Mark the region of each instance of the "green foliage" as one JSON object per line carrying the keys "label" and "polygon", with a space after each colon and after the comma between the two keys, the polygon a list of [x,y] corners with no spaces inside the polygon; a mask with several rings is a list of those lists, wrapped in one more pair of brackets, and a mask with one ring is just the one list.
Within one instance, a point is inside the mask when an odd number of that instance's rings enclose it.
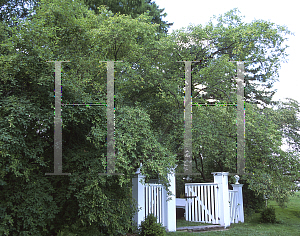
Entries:
{"label": "green foliage", "polygon": [[[0,92],[1,96],[0,107],[0,235],[52,235],[60,231],[85,235],[114,235],[123,234],[131,230],[131,219],[137,208],[131,197],[131,178],[139,164],[143,163],[142,174],[148,179],[153,175],[158,175],[165,186],[170,186],[166,177],[168,169],[178,163],[182,164],[183,154],[183,128],[184,64],[175,61],[206,59],[199,64],[193,64],[193,102],[207,102],[208,97],[223,102],[232,102],[236,101],[234,79],[236,66],[227,60],[253,59],[253,66],[263,65],[252,71],[250,64],[245,70],[254,76],[246,79],[246,160],[247,171],[257,174],[249,181],[249,188],[261,194],[266,193],[274,196],[280,202],[290,195],[290,186],[300,168],[296,152],[283,152],[279,151],[281,136],[286,135],[292,145],[298,147],[299,136],[296,131],[300,126],[297,119],[298,103],[279,104],[278,110],[260,109],[250,102],[252,95],[256,93],[254,103],[268,102],[260,91],[248,83],[252,80],[272,82],[280,61],[285,56],[282,33],[289,33],[287,29],[262,21],[256,21],[251,24],[244,24],[234,10],[230,12],[215,25],[189,27],[187,32],[179,31],[173,35],[157,37],[157,24],[152,24],[151,12],[134,16],[115,14],[102,4],[95,15],[83,1],[41,0],[35,9],[37,13],[25,19],[19,19],[13,27],[4,22],[0,22]],[[202,175],[192,177],[190,181],[211,181],[211,171],[226,171],[235,172],[235,110],[231,107],[198,107],[193,110],[193,142],[194,156],[193,171]],[[75,107],[62,107],[63,149],[63,172],[72,176],[44,176],[53,170],[54,146],[53,142],[54,74],[54,64],[45,61],[70,60],[70,63],[62,63],[62,103],[106,103],[106,64],[98,61],[116,60],[124,62],[115,64],[115,137],[116,155],[115,170],[123,176],[98,176],[106,171],[106,106]],[[176,42],[189,43],[192,38],[196,44],[185,47]],[[258,50],[265,47],[276,50],[267,56],[266,51]],[[213,40],[211,46],[203,46],[203,40]],[[274,157],[271,153],[277,153],[280,157]],[[261,76],[259,70],[267,72]],[[202,84],[207,88],[198,88]],[[203,97],[201,91],[207,92]]]}
{"label": "green foliage", "polygon": [[[234,90],[236,71],[236,64],[229,61],[253,61],[250,63],[245,63],[245,84],[245,99],[249,102],[259,104],[270,104],[274,93],[271,89],[278,76],[278,70],[287,55],[284,50],[289,46],[284,44],[286,34],[293,34],[285,27],[276,25],[273,23],[261,20],[255,20],[250,23],[244,23],[239,13],[238,9],[234,9],[222,15],[213,17],[205,26],[199,25],[195,26],[191,25],[187,27],[176,31],[172,33],[173,40],[178,42],[177,50],[181,60],[201,61],[193,64],[193,85],[200,84],[207,86],[202,91],[208,93],[203,96],[199,96],[198,90],[193,90],[193,102],[203,102],[210,98],[216,99],[218,101],[231,103],[237,100],[233,97],[230,99],[231,92]],[[258,89],[259,84],[264,89]]]}
{"label": "green foliage", "polygon": [[104,5],[108,7],[111,12],[118,14],[123,14],[131,16],[132,18],[136,18],[140,15],[144,13],[148,12],[151,17],[151,23],[159,25],[158,32],[161,33],[167,33],[168,29],[174,23],[168,23],[161,19],[167,15],[167,13],[162,13],[165,9],[159,9],[155,2],[151,0],[133,0],[135,1],[129,0],[85,0],[85,4],[89,6],[89,10],[90,9],[94,10],[97,15],[98,11],[97,7]]}
{"label": "green foliage", "polygon": [[263,196],[260,194],[259,196],[256,191],[249,188],[249,184],[247,182],[243,181],[238,181],[243,184],[243,199],[244,209],[245,215],[249,216],[252,215],[255,211],[256,213],[258,212],[265,206],[265,202]]}
{"label": "green foliage", "polygon": [[38,1],[34,0],[1,0],[0,3],[0,9],[1,7],[0,16],[0,20],[1,22],[5,21],[10,23],[12,25],[16,24],[12,21],[14,20],[22,18],[26,18],[31,12],[30,11],[32,7],[32,6],[36,5]]}
{"label": "green foliage", "polygon": [[[141,15],[145,13],[149,14],[150,18],[150,23],[158,25],[157,32],[158,35],[163,35],[167,33],[169,27],[174,23],[169,23],[161,18],[166,17],[167,13],[163,13],[164,9],[159,9],[155,2],[152,2],[152,0],[136,0],[132,1],[126,0],[83,0],[84,4],[91,10],[96,14],[102,14],[104,13],[98,9],[105,5],[112,13],[117,14],[124,14],[129,16],[133,18],[137,18]],[[1,0],[0,3],[1,10],[0,15],[0,21],[10,21],[10,25],[15,25],[18,23],[13,21],[15,19],[25,19],[29,17],[36,12],[36,10],[43,2],[39,0]]]}
{"label": "green foliage", "polygon": [[[282,104],[277,108],[271,102],[273,81],[276,81],[279,65],[286,57],[284,41],[284,36],[291,33],[286,27],[282,27],[266,21],[256,20],[250,23],[244,23],[236,8],[222,15],[214,18],[206,25],[191,26],[174,32],[171,36],[177,44],[176,48],[178,52],[179,61],[185,60],[200,61],[192,64],[192,72],[193,84],[192,88],[193,102],[212,104],[208,99],[213,99],[218,103],[235,103],[237,98],[235,84],[236,64],[229,61],[248,60],[253,62],[245,64],[246,133],[246,147],[245,151],[246,171],[255,175],[241,178],[249,183],[249,189],[261,198],[265,191],[263,188],[268,188],[268,194],[281,203],[287,200],[287,196],[293,195],[293,181],[299,178],[299,162],[296,161],[299,156],[297,152],[283,152],[280,148],[282,144],[281,140],[285,135],[289,135],[294,146],[297,146],[298,137],[297,132],[292,132],[295,136],[291,137],[285,129],[292,125],[287,125],[284,115],[289,113],[289,124],[293,124],[293,130],[299,130],[298,122],[296,116],[299,107],[297,103]],[[226,171],[236,173],[236,110],[234,106],[193,106],[193,172],[201,173],[199,177],[195,176],[190,177],[192,182],[211,182],[211,171]],[[265,175],[269,175],[271,180],[266,184]],[[265,89],[259,90],[256,84],[262,85]],[[263,107],[269,104],[272,108]],[[255,104],[263,104],[262,108]],[[182,181],[177,179],[181,187]],[[183,148],[178,143],[177,147]],[[177,190],[177,195],[181,194]]]}
{"label": "green foliage", "polygon": [[[284,50],[288,47],[284,43],[286,34],[292,34],[287,28],[262,20],[255,20],[250,23],[244,23],[236,8],[222,15],[214,18],[205,26],[199,25],[195,26],[191,25],[186,28],[175,31],[171,36],[177,43],[179,61],[185,60],[200,61],[192,64],[192,73],[193,83],[192,88],[193,102],[198,103],[215,104],[207,100],[212,99],[219,103],[235,103],[237,98],[235,85],[236,69],[236,64],[231,62],[240,60],[253,61],[245,64],[245,112],[246,116],[245,121],[245,141],[246,145],[245,149],[246,171],[255,175],[241,178],[249,184],[249,190],[256,195],[255,199],[262,201],[262,196],[266,194],[283,206],[295,189],[294,181],[299,178],[299,151],[298,147],[299,139],[299,104],[291,99],[287,103],[271,102],[273,92],[271,87],[278,77],[278,68],[287,55]],[[234,106],[203,106],[193,106],[193,172],[199,172],[200,176],[191,176],[191,182],[211,182],[211,172],[220,171],[236,172],[236,110]],[[281,148],[283,138],[288,139],[292,149],[284,153]],[[178,176],[179,188],[185,184]],[[257,85],[261,85],[264,89],[258,89]],[[177,193],[178,197],[180,193],[178,189]]]}
{"label": "green foliage", "polygon": [[261,223],[274,223],[276,222],[276,218],[275,209],[274,207],[266,207],[262,209],[261,213],[261,217],[260,219]]}
{"label": "green foliage", "polygon": [[141,222],[141,226],[140,230],[139,235],[144,236],[162,236],[166,235],[166,231],[164,227],[163,227],[161,223],[157,223],[157,217],[154,216],[154,214],[149,214],[145,219],[145,220]]}
{"label": "green foliage", "polygon": [[[146,110],[133,104],[129,106],[125,104],[122,94],[118,93],[116,117],[116,143],[117,151],[116,172],[124,173],[124,176],[99,176],[98,173],[105,173],[106,165],[106,126],[105,107],[62,107],[63,149],[63,173],[71,173],[71,176],[44,176],[53,170],[53,138],[54,78],[53,73],[54,65],[45,61],[62,60],[71,60],[71,63],[62,63],[62,103],[87,103],[106,102],[106,63],[99,64],[99,60],[127,60],[127,65],[142,53],[141,42],[136,42],[136,37],[140,37],[145,44],[145,52],[155,37],[155,25],[148,23],[146,14],[135,19],[122,15],[111,15],[104,6],[100,9],[103,13],[96,16],[81,1],[42,1],[35,15],[26,20],[21,20],[13,29],[1,23],[1,79],[0,141],[1,145],[1,187],[0,233],[6,235],[50,235],[66,229],[71,233],[86,234],[115,235],[127,232],[131,229],[132,216],[137,209],[131,197],[131,177],[138,164],[144,160],[146,164],[143,172],[156,170],[164,177],[168,171],[165,167],[175,163],[175,157],[157,141],[157,134],[152,131],[152,122]],[[127,86],[121,78],[115,77],[118,87]],[[120,41],[110,40],[113,34]]]}
{"label": "green foliage", "polygon": [[[280,105],[278,105],[278,109],[268,108],[261,109],[257,108],[246,107],[246,128],[248,120],[248,129],[246,129],[246,156],[252,157],[248,159],[248,171],[254,173],[254,175],[247,179],[250,188],[255,191],[257,194],[269,196],[269,198],[276,200],[280,206],[284,206],[284,203],[287,202],[289,196],[293,195],[296,187],[294,183],[299,177],[299,163],[298,158],[299,156],[296,148],[293,150],[284,152],[280,148],[282,144],[281,140],[287,135],[291,141],[297,137],[293,137],[284,131],[284,127],[294,124],[295,130],[299,129],[297,118],[287,126],[283,115],[286,111],[284,103]],[[293,112],[294,117],[298,112],[295,108]],[[264,126],[258,125],[263,123]],[[255,113],[255,116],[250,115]]]}
{"label": "green foliage", "polygon": [[202,106],[193,108],[193,137],[195,137],[193,141],[193,153],[197,172],[200,172],[206,182],[211,176],[212,170],[219,171],[230,170],[230,172],[234,172],[236,153],[236,145],[234,139],[236,139],[236,108],[232,106]]}

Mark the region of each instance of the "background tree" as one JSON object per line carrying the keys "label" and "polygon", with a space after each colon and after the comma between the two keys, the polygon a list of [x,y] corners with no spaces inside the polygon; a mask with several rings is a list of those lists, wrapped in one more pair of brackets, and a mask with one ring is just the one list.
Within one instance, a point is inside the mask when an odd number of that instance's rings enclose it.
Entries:
{"label": "background tree", "polygon": [[[194,63],[193,72],[193,81],[194,85],[201,84],[207,87],[197,92],[193,91],[194,102],[202,101],[196,98],[198,93],[203,91],[208,93],[202,97],[205,100],[211,98],[218,100],[228,101],[229,99],[225,91],[230,92],[235,85],[235,81],[232,77],[237,75],[232,73],[232,69],[236,68],[236,64],[228,61],[253,61],[250,63],[245,63],[245,70],[246,74],[245,79],[245,99],[249,102],[262,105],[271,104],[271,100],[275,90],[270,90],[275,82],[278,80],[278,71],[280,64],[284,62],[287,55],[285,50],[288,46],[284,44],[286,34],[292,34],[286,27],[276,25],[273,23],[261,20],[255,20],[250,23],[244,23],[239,15],[238,9],[234,9],[218,17],[213,17],[209,23],[205,26],[199,25],[195,26],[191,25],[185,29],[174,31],[174,38],[178,43],[177,51],[181,58],[187,60],[202,61],[198,63]],[[264,89],[258,89],[259,84]]]}
{"label": "background tree", "polygon": [[[251,152],[253,153],[249,159],[249,171],[253,171],[254,176],[246,181],[250,184],[250,188],[258,194],[261,194],[277,201],[280,206],[284,206],[288,199],[288,197],[292,195],[297,188],[295,182],[299,177],[300,164],[298,148],[294,146],[295,147],[286,151],[281,150],[282,142],[284,138],[288,138],[289,142],[294,144],[299,138],[299,119],[297,118],[299,114],[299,104],[295,101],[291,100],[288,102],[282,102],[274,108],[265,108],[263,109],[255,108],[255,119],[249,117],[249,128],[246,135],[248,137],[246,142],[248,142],[246,152]],[[293,127],[293,132],[287,132],[286,127]],[[254,136],[254,126],[259,134]],[[251,113],[253,108],[249,108],[249,113]],[[265,125],[255,125],[256,122]]]}
{"label": "background tree", "polygon": [[[273,95],[276,91],[271,89],[278,76],[278,69],[286,57],[284,41],[284,34],[292,34],[286,28],[261,20],[256,20],[250,23],[243,23],[236,8],[222,15],[214,18],[206,25],[189,26],[185,29],[175,31],[171,36],[177,43],[175,53],[181,60],[201,61],[192,65],[192,86],[193,102],[208,103],[210,98],[217,102],[230,104],[236,102],[236,64],[229,61],[252,61],[245,64],[246,135],[246,171],[255,173],[255,177],[243,177],[242,181],[247,179],[249,188],[262,195],[267,191],[261,186],[268,186],[268,194],[274,198],[282,205],[295,186],[294,181],[298,174],[299,167],[298,154],[294,153],[282,152],[280,148],[282,144],[281,140],[288,134],[286,127],[293,127],[293,131],[289,136],[298,141],[297,129],[297,117],[298,105],[294,103],[289,104],[290,109],[274,110],[277,103],[271,101]],[[211,172],[218,171],[228,171],[232,173],[236,173],[236,152],[235,148],[236,138],[236,110],[232,107],[199,107],[193,106],[193,148],[194,172],[200,172],[200,176],[190,176],[190,182],[211,181]],[[294,172],[293,177],[285,175],[287,171]],[[287,119],[282,116],[289,117],[290,126],[285,123]],[[273,109],[263,109],[270,104]],[[271,179],[268,185],[265,179]],[[182,182],[178,176],[177,181]],[[290,111],[293,115],[287,115]],[[280,174],[280,178],[274,179]],[[271,114],[273,119],[268,118]],[[284,129],[281,125],[286,124]],[[263,89],[258,88],[259,84]]]}
{"label": "background tree", "polygon": [[0,20],[3,21],[11,21],[14,16],[16,19],[23,18],[27,17],[30,13],[30,9],[37,4],[37,1],[35,0],[31,0],[27,1],[23,0],[1,0],[0,3],[1,10],[0,15]]}
{"label": "background tree", "polygon": [[122,14],[129,15],[133,18],[137,18],[140,15],[148,11],[151,17],[151,23],[158,24],[159,28],[158,33],[167,33],[169,27],[173,25],[173,23],[169,23],[162,20],[162,17],[166,17],[167,13],[162,13],[165,9],[159,9],[155,2],[151,0],[86,0],[85,2],[89,7],[89,9],[94,10],[96,14],[98,12],[97,8],[102,5],[104,5],[108,7],[110,11],[114,13],[118,13]]}
{"label": "background tree", "polygon": [[[159,9],[155,2],[151,0],[84,0],[85,5],[89,6],[89,10],[95,11],[95,14],[99,14],[98,7],[103,6],[107,6],[112,13],[117,14],[123,14],[131,16],[132,18],[136,18],[140,15],[144,13],[149,12],[150,17],[150,22],[154,24],[158,24],[157,35],[159,38],[161,34],[165,34],[168,32],[168,28],[174,24],[163,20],[162,18],[168,14],[163,13],[164,9]],[[18,19],[24,19],[30,15],[30,14],[34,14],[36,8],[40,5],[40,1],[36,0],[1,0],[0,3],[1,10],[0,15],[0,21],[9,21],[11,25],[14,25],[13,18]]]}

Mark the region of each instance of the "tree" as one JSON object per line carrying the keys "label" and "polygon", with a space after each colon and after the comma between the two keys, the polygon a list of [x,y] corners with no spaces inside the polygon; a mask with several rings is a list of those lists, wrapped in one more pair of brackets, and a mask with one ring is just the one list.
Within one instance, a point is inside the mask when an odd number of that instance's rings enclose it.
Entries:
{"label": "tree", "polygon": [[[253,82],[270,89],[276,78],[280,64],[286,56],[284,41],[284,34],[290,33],[285,27],[277,26],[272,23],[258,20],[248,24],[243,23],[237,14],[237,10],[233,10],[218,18],[218,23],[214,26],[211,21],[207,26],[189,26],[187,32],[180,30],[160,40],[165,47],[165,52],[158,55],[153,50],[146,54],[147,58],[160,58],[154,72],[144,60],[143,56],[134,67],[134,72],[140,76],[137,86],[126,86],[126,99],[134,103],[138,102],[151,114],[150,119],[154,121],[153,130],[160,134],[160,142],[177,155],[178,159],[182,165],[183,155],[183,123],[184,70],[183,64],[176,63],[176,61],[185,61],[203,60],[192,65],[192,86],[193,102],[206,103],[213,105],[206,100],[213,99],[220,103],[235,103],[237,99],[235,82],[236,72],[236,65],[228,60],[253,60],[245,69],[246,75],[245,79],[246,121],[246,172],[256,174],[252,177],[243,177],[243,181],[248,181],[249,187],[261,195],[265,192],[257,185],[264,185],[264,177],[259,176],[269,174],[273,179],[280,174],[281,178],[273,181],[269,191],[270,195],[279,202],[291,193],[294,185],[293,181],[298,175],[299,166],[297,154],[286,153],[281,151],[282,139],[287,133],[283,130],[282,123],[287,122],[283,110],[276,111],[265,106],[279,104],[271,102],[271,96],[276,91],[260,90]],[[194,172],[200,173],[200,177],[192,176],[192,182],[211,180],[211,172],[222,171],[236,172],[236,110],[234,106],[204,107],[197,107],[193,106],[193,148]],[[153,77],[157,81],[155,87],[160,90],[156,96],[152,93],[153,89],[148,86],[146,90],[140,88],[146,85],[145,81],[153,81]],[[297,125],[295,103],[290,111],[294,115],[290,120],[295,132]],[[292,177],[283,177],[289,168],[296,174]],[[130,75],[124,70],[121,75],[125,78]],[[170,60],[163,59],[162,54]],[[292,137],[297,141],[297,136]],[[278,186],[283,186],[279,191]],[[267,118],[272,115],[272,119]],[[265,123],[265,127],[260,126]],[[262,160],[265,164],[261,165]],[[274,167],[271,171],[270,166]]]}
{"label": "tree", "polygon": [[[281,207],[288,201],[288,197],[295,193],[290,190],[296,190],[295,182],[299,177],[300,164],[299,159],[299,154],[296,148],[292,150],[286,151],[281,150],[282,140],[288,135],[291,142],[293,140],[298,140],[299,136],[297,132],[299,129],[299,120],[296,118],[299,111],[299,105],[294,101],[287,103],[281,103],[277,108],[277,110],[271,108],[257,109],[255,119],[252,118],[249,122],[251,129],[248,130],[247,151],[253,153],[249,159],[249,171],[253,171],[255,175],[248,180],[251,189],[272,199],[275,199]],[[290,135],[285,129],[286,126],[293,126],[293,131]],[[254,136],[253,127],[259,134]],[[255,125],[256,122],[264,125],[265,126]],[[293,109],[286,110],[290,107],[293,107]],[[250,114],[253,110],[249,108]]]}
{"label": "tree", "polygon": [[[201,98],[204,100],[211,98],[218,100],[229,101],[228,93],[234,86],[235,82],[233,78],[236,74],[233,70],[237,65],[228,61],[253,61],[245,64],[245,70],[246,74],[245,79],[245,98],[248,102],[265,105],[270,104],[273,95],[275,91],[270,90],[278,77],[278,71],[280,63],[284,62],[287,55],[285,50],[288,46],[284,44],[286,34],[292,34],[286,27],[276,25],[273,23],[261,20],[255,20],[250,23],[244,23],[239,15],[238,9],[234,9],[218,17],[213,17],[209,23],[205,26],[199,25],[195,26],[191,25],[185,29],[177,30],[174,34],[174,39],[179,43],[177,50],[181,60],[202,61],[193,64],[193,81],[194,85],[201,84],[207,87],[201,90],[208,93]],[[201,99],[196,99],[198,93],[194,89],[193,94],[195,102],[201,102]],[[265,89],[258,89],[258,84]]]}
{"label": "tree", "polygon": [[[253,173],[253,176],[241,176],[242,183],[245,183],[247,194],[255,193],[260,200],[264,196],[277,201],[279,205],[283,207],[288,200],[289,196],[293,195],[296,188],[295,181],[299,179],[300,173],[300,167],[298,145],[294,146],[299,137],[299,120],[297,116],[299,113],[299,105],[294,101],[290,102],[281,104],[276,108],[259,108],[258,105],[246,103],[246,116],[245,120],[246,134],[246,146],[245,153],[246,173]],[[211,172],[224,171],[232,173],[236,173],[236,109],[232,106],[221,106],[217,107],[205,106],[193,108],[193,172],[202,174],[199,177],[195,176],[191,176],[191,182],[212,182]],[[283,139],[288,136],[289,141],[294,147],[286,152],[281,149]],[[182,182],[178,177],[178,182]],[[290,132],[286,132],[288,128]]]}
{"label": "tree", "polygon": [[[109,10],[115,14],[123,14],[128,15],[135,19],[140,15],[144,13],[148,12],[151,17],[150,20],[151,23],[159,25],[157,32],[158,36],[162,34],[166,34],[168,32],[168,28],[174,24],[161,20],[168,14],[163,13],[164,9],[159,9],[155,2],[151,0],[91,0],[84,0],[85,5],[89,6],[89,10],[93,10],[96,14],[100,14],[98,8],[101,6],[105,6],[109,8]],[[15,24],[12,20],[15,16],[16,19],[24,19],[34,13],[36,8],[40,5],[40,1],[34,0],[30,0],[26,1],[22,0],[2,0],[0,3],[1,10],[0,17],[0,21],[10,21],[11,26]]]}
{"label": "tree", "polygon": [[159,28],[158,33],[167,33],[169,27],[174,23],[168,23],[161,18],[167,15],[166,13],[161,14],[165,9],[159,9],[155,2],[152,2],[152,0],[96,0],[86,0],[85,2],[89,7],[89,9],[94,10],[96,14],[98,12],[97,8],[102,5],[104,5],[108,7],[111,12],[128,15],[135,19],[140,15],[149,11],[149,15],[151,16],[151,23],[158,24]]}
{"label": "tree", "polygon": [[[267,193],[261,186],[268,186],[268,194],[278,201],[282,205],[294,188],[293,180],[297,179],[299,167],[298,154],[284,152],[280,149],[282,138],[289,134],[290,139],[299,140],[296,134],[298,121],[295,115],[298,109],[296,104],[291,104],[289,109],[274,111],[274,106],[279,103],[271,101],[273,95],[276,91],[272,90],[272,84],[277,80],[279,67],[286,57],[284,41],[284,34],[292,34],[286,27],[279,26],[267,21],[257,20],[247,24],[242,21],[236,8],[222,15],[214,18],[206,25],[189,26],[185,29],[178,30],[171,35],[177,44],[174,53],[179,57],[177,61],[201,61],[192,64],[192,86],[193,102],[213,104],[207,100],[212,98],[215,102],[230,104],[236,102],[236,88],[235,84],[236,70],[236,64],[229,61],[253,61],[245,63],[246,134],[246,172],[255,173],[254,177],[243,177],[244,182],[247,178],[250,188],[260,194]],[[227,106],[211,107],[199,107],[193,106],[193,172],[201,173],[199,177],[195,176],[190,177],[192,182],[205,181],[210,181],[211,172],[222,171],[236,172],[236,133],[235,129],[236,111],[234,107]],[[286,172],[293,172],[293,176],[286,176]],[[266,178],[271,180],[267,185]],[[258,89],[259,84],[264,89]],[[291,127],[288,133],[286,127]],[[273,108],[267,109],[268,104]],[[288,122],[285,117],[290,117]],[[261,108],[255,107],[259,104]],[[270,121],[269,115],[273,117]],[[286,124],[283,128],[281,124]]]}
{"label": "tree", "polygon": [[0,3],[0,10],[1,8],[0,15],[0,22],[4,22],[10,26],[13,26],[17,24],[19,19],[25,19],[32,14],[34,14],[34,9],[39,6],[39,1],[35,0],[1,0]]}
{"label": "tree", "polygon": [[[175,156],[164,146],[159,143],[157,132],[152,130],[152,120],[146,109],[136,103],[132,103],[125,97],[127,91],[122,90],[128,86],[139,88],[133,84],[139,82],[139,78],[131,67],[139,56],[146,63],[147,51],[155,50],[157,25],[149,23],[149,17],[145,13],[134,19],[129,16],[113,14],[104,7],[100,7],[100,12],[97,16],[79,1],[50,1],[44,0],[34,15],[12,27],[2,24],[1,59],[1,117],[0,123],[1,135],[1,210],[1,223],[0,230],[2,234],[18,234],[47,235],[56,233],[60,230],[67,230],[81,234],[114,235],[127,232],[131,227],[131,219],[135,210],[130,191],[132,174],[141,161],[145,162],[142,171],[149,179],[150,171],[155,171],[161,175],[167,187],[169,182],[166,178],[167,168],[176,164]],[[106,102],[106,64],[99,64],[99,60],[124,60],[124,64],[115,67],[116,74],[123,70],[135,77],[130,81],[121,76],[115,78],[118,92],[116,98],[116,150],[117,154],[116,173],[124,173],[124,176],[99,176],[98,173],[104,173],[106,166],[105,126],[106,120],[104,107],[75,107],[63,108],[62,116],[63,124],[63,172],[71,172],[72,176],[44,176],[53,169],[53,81],[53,73],[54,65],[46,62],[52,60],[69,60],[73,62],[62,66],[63,103]],[[152,87],[152,93],[156,92],[155,80],[144,88]],[[135,41],[137,37],[142,38],[140,42]]]}

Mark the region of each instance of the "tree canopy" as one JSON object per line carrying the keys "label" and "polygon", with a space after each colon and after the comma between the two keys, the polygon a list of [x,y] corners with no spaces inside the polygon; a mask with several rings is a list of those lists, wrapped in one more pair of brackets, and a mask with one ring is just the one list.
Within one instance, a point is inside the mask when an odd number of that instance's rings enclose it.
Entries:
{"label": "tree canopy", "polygon": [[[161,18],[166,17],[167,13],[163,13],[164,9],[159,9],[155,2],[151,0],[84,0],[85,5],[88,6],[88,9],[94,11],[95,15],[99,13],[99,7],[104,6],[108,7],[111,12],[115,14],[125,14],[135,18],[144,13],[149,12],[150,18],[151,23],[159,25],[157,30],[157,34],[159,35],[167,33],[169,27],[174,23],[168,23]],[[24,19],[35,13],[35,9],[40,5],[40,0],[1,0],[0,3],[1,10],[0,15],[0,21],[7,21],[11,24],[15,24],[12,22],[13,18],[18,19]]]}
{"label": "tree canopy", "polygon": [[[176,31],[170,36],[178,43],[175,52],[179,57],[178,61],[186,60],[199,61],[192,64],[192,95],[193,103],[206,104],[210,106],[193,106],[193,148],[194,172],[200,173],[199,177],[192,176],[190,182],[207,181],[212,180],[211,171],[227,171],[231,173],[236,173],[236,140],[237,136],[236,123],[236,107],[231,105],[211,106],[216,102],[222,104],[232,104],[237,102],[236,89],[236,64],[232,61],[245,61],[245,126],[246,132],[245,139],[246,145],[245,154],[246,172],[255,174],[251,176],[243,176],[241,180],[250,183],[249,188],[260,194],[264,194],[274,198],[281,206],[287,200],[287,196],[293,193],[291,189],[295,190],[295,182],[299,177],[299,155],[296,143],[299,137],[298,115],[299,111],[299,104],[295,101],[291,100],[286,103],[272,102],[272,96],[277,91],[273,89],[273,83],[278,80],[278,71],[282,63],[286,61],[286,55],[285,35],[292,34],[286,27],[278,26],[273,23],[261,20],[256,20],[250,23],[244,23],[236,8],[218,17],[213,17],[207,25],[190,26]],[[288,152],[281,151],[282,141],[285,137],[295,146]],[[287,127],[292,127],[293,131],[287,131]],[[268,175],[269,183],[265,182]]]}

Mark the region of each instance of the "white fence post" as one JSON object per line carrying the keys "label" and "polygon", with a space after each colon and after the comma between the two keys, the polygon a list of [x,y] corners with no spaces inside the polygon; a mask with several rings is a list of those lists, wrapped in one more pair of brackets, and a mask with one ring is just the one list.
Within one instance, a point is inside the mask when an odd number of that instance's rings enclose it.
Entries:
{"label": "white fence post", "polygon": [[171,168],[169,173],[168,176],[169,181],[171,186],[170,185],[169,189],[172,193],[172,195],[171,196],[167,196],[167,194],[165,194],[166,198],[165,201],[169,197],[172,199],[168,201],[167,201],[165,205],[167,206],[166,209],[167,207],[166,211],[164,211],[167,218],[167,222],[166,227],[167,225],[167,231],[172,232],[176,231],[176,188],[175,183],[176,185],[175,178],[175,168]]}
{"label": "white fence post", "polygon": [[243,201],[243,197],[242,190],[243,184],[231,184],[231,185],[233,188],[233,190],[238,191],[237,198],[237,205],[238,203],[237,213],[238,217],[235,223],[242,222],[243,224],[244,220],[244,216]]}
{"label": "white fence post", "polygon": [[134,215],[133,220],[139,228],[141,224],[141,223],[145,218],[145,186],[140,181],[146,177],[140,174],[140,169],[142,166],[142,164],[140,164],[140,166],[135,173],[137,176],[133,178],[132,179],[132,197],[136,200],[138,204],[138,208],[142,208]]}
{"label": "white fence post", "polygon": [[228,181],[228,177],[229,173],[227,172],[212,172],[213,173],[210,173],[214,175],[214,183],[217,183],[219,188],[218,195],[218,202],[219,210],[220,224],[225,227],[225,228],[230,226],[230,217],[229,200]]}

